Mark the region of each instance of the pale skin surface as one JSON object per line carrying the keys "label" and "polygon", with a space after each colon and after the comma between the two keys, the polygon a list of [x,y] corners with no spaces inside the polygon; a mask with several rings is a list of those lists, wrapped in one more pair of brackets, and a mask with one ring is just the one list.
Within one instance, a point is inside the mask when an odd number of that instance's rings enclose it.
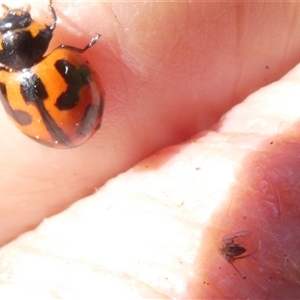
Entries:
{"label": "pale skin surface", "polygon": [[[300,67],[296,68],[281,80],[243,101],[252,92],[280,78],[300,60],[300,6],[296,3],[125,3],[66,3],[55,4],[60,21],[54,43],[83,44],[96,32],[103,34],[99,42],[86,56],[101,78],[106,92],[105,114],[101,130],[85,145],[73,150],[50,149],[33,142],[18,132],[0,107],[1,154],[0,160],[1,183],[0,215],[1,240],[4,244],[37,225],[45,218],[64,210],[67,206],[92,193],[109,179],[127,170],[157,150],[182,141],[216,124],[211,133],[203,132],[187,142],[167,149],[143,161],[128,172],[112,180],[89,199],[83,200],[62,214],[47,221],[37,230],[10,244],[0,252],[0,298],[13,299],[19,292],[24,299],[64,299],[93,299],[122,296],[160,298],[294,298],[300,293],[299,256],[299,142],[298,123],[300,119]],[[234,263],[245,279],[218,253],[223,237],[242,231],[237,240],[251,255]],[[40,3],[33,5],[33,12],[45,11],[45,6]],[[216,123],[228,111],[224,120]],[[241,105],[230,111],[241,100]]]}

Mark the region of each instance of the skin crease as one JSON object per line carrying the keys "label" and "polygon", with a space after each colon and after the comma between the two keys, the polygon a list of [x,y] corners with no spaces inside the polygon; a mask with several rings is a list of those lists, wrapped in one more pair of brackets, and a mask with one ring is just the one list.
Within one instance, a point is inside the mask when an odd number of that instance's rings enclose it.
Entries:
{"label": "skin crease", "polygon": [[[75,4],[60,2],[54,4],[60,19],[53,44],[84,45],[95,32],[103,34],[98,44],[87,52],[86,56],[101,78],[106,94],[106,105],[102,128],[88,143],[75,149],[60,150],[44,147],[22,135],[10,122],[1,106],[0,111],[1,148],[0,161],[1,183],[0,215],[1,241],[2,245],[37,225],[45,218],[60,212],[78,200],[91,194],[109,179],[125,171],[158,150],[183,141],[195,134],[212,127],[220,134],[215,138],[204,132],[187,142],[196,148],[195,152],[205,157],[200,164],[217,161],[221,167],[227,154],[226,149],[215,147],[216,142],[230,143],[232,149],[228,158],[234,168],[234,176],[240,180],[228,181],[218,176],[218,164],[212,164],[215,176],[201,178],[198,185],[211,187],[208,200],[223,199],[209,214],[204,200],[203,208],[199,203],[199,189],[189,195],[191,211],[205,215],[208,219],[197,224],[197,216],[192,216],[188,209],[180,211],[180,224],[190,238],[188,251],[177,246],[178,257],[190,255],[181,266],[176,265],[167,272],[169,285],[162,283],[161,276],[168,267],[162,263],[148,270],[151,253],[141,263],[134,273],[129,265],[120,271],[122,276],[112,276],[112,287],[128,287],[130,295],[153,298],[271,298],[277,295],[281,299],[296,297],[300,292],[297,256],[297,192],[292,192],[297,180],[297,172],[300,168],[298,154],[299,135],[296,130],[297,116],[292,118],[290,113],[272,118],[272,108],[278,103],[288,103],[292,113],[298,110],[297,101],[282,101],[292,86],[286,84],[277,92],[278,85],[272,85],[268,90],[254,95],[253,101],[244,102],[218,123],[219,118],[252,92],[280,78],[298,62],[300,57],[299,7],[297,3],[109,3],[92,2]],[[135,170],[146,170],[150,184],[141,192],[133,187],[132,197],[121,199],[133,173],[125,173],[121,179],[115,179],[119,190],[120,201],[110,209],[122,220],[124,214],[139,214],[140,206],[132,203],[145,202],[144,207],[153,210],[152,219],[144,221],[155,225],[158,216],[164,215],[166,206],[159,196],[154,208],[146,196],[158,188],[155,177],[169,173],[179,163],[190,162],[182,144],[139,164]],[[251,256],[236,261],[235,266],[248,279],[242,280],[232,266],[217,253],[223,236],[241,231],[247,233],[238,240]],[[10,257],[9,253],[32,255],[27,245],[31,245],[30,238],[8,245],[1,254],[3,274],[20,268],[19,262]],[[59,224],[49,236],[43,229],[31,242],[55,243],[55,232],[64,231],[64,224],[75,222],[79,214],[66,211],[65,219],[63,214],[52,222]],[[96,278],[99,286],[105,285],[112,272],[106,265],[88,276],[89,284]],[[149,242],[160,245],[158,253],[163,259],[173,254],[160,236],[150,235]],[[140,246],[138,239],[131,238],[131,231],[125,231],[123,241],[129,241],[129,250],[135,253]],[[187,175],[177,170],[173,185],[189,187]],[[12,295],[20,289],[21,276],[11,285],[9,292],[0,288],[0,295]],[[45,287],[48,299],[58,299],[61,292],[58,286]],[[32,3],[32,13],[46,16],[45,3]],[[298,68],[281,82],[291,80],[299,86],[300,72]],[[36,277],[35,269],[24,265],[24,277]],[[54,253],[35,253],[41,261],[47,261]],[[58,255],[75,264],[62,247]],[[222,185],[223,180],[232,187],[228,190],[212,188]],[[118,262],[123,268],[126,258],[120,250]],[[87,225],[85,234],[92,232],[92,239],[97,240],[95,232]],[[109,244],[109,236],[100,236],[103,245]],[[168,191],[168,199],[175,199],[178,193]],[[113,202],[108,193],[102,198],[105,203]],[[112,224],[108,220],[101,225],[109,231]],[[87,250],[80,258],[87,261],[90,254]],[[247,158],[239,152],[241,148],[249,151]],[[83,235],[74,231],[78,244]],[[269,226],[275,229],[269,239]],[[98,18],[90,17],[91,12],[97,12]],[[178,205],[170,200],[171,210]],[[180,285],[171,275],[180,277]],[[157,274],[156,278],[149,280],[150,274]],[[269,94],[273,101],[264,102]],[[231,132],[239,132],[238,138],[234,137]],[[239,206],[240,199],[249,199]],[[126,212],[126,207],[133,207],[133,211]],[[137,226],[143,228],[143,219]],[[121,250],[125,243],[115,247]],[[284,137],[276,136],[283,131]],[[252,123],[264,124],[256,127]],[[24,283],[24,294],[28,291]],[[127,223],[120,222],[120,228]],[[195,143],[200,137],[205,139]],[[259,199],[267,199],[263,204]],[[107,296],[103,290],[101,296]],[[64,238],[68,241],[69,233]]]}

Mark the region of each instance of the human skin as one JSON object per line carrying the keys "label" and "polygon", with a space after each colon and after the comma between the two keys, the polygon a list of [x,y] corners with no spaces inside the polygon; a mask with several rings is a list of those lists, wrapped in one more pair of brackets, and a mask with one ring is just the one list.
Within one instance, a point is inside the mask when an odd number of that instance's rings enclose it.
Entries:
{"label": "human skin", "polygon": [[[297,64],[300,56],[299,7],[297,3],[82,3],[59,2],[54,4],[60,19],[53,44],[83,45],[97,32],[102,34],[100,42],[85,54],[101,78],[106,94],[106,103],[102,128],[89,142],[75,149],[61,150],[44,147],[22,135],[12,124],[0,107],[1,132],[0,237],[3,245],[37,225],[45,218],[63,211],[45,222],[37,229],[4,247],[0,253],[0,296],[13,297],[20,291],[30,299],[42,292],[50,299],[60,299],[72,295],[84,300],[85,293],[102,297],[125,295],[154,298],[284,298],[299,296],[298,214],[299,167],[298,101],[300,94],[300,67],[296,68],[284,78],[243,101],[245,97],[261,87],[277,80]],[[240,235],[236,239],[247,250],[246,257],[235,261],[233,268],[219,252],[224,236]],[[41,16],[46,18],[46,2],[33,4],[33,14],[42,11]],[[65,210],[68,206],[96,191],[93,195]],[[28,284],[32,278],[39,283],[33,287]],[[176,145],[153,154],[169,145]],[[131,168],[120,177],[115,176]]]}

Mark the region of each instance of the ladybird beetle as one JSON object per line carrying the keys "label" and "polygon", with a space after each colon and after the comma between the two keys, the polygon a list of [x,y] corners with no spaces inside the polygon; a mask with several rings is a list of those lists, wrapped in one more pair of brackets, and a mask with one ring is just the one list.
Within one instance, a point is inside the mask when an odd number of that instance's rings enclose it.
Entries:
{"label": "ladybird beetle", "polygon": [[95,44],[100,37],[99,33],[82,49],[73,46],[62,44],[45,57],[44,55],[52,38],[57,22],[57,16],[50,0],[49,5],[49,13],[53,21],[50,25],[45,25],[32,19],[29,8],[25,6],[21,9],[11,9],[3,5],[5,11],[0,20],[0,90],[2,94],[1,100],[6,111],[18,128],[28,136],[43,144],[58,148],[70,148],[75,147],[85,142],[100,128],[104,102],[104,93],[98,77],[81,55]]}

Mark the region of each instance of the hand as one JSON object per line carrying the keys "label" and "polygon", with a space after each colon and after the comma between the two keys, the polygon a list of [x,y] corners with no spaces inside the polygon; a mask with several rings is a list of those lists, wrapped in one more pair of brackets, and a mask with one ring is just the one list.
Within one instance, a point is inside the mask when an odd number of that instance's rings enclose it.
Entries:
{"label": "hand", "polygon": [[[45,222],[38,228],[0,250],[2,294],[22,291],[23,295],[39,295],[36,286],[49,297],[71,298],[74,294],[79,299],[123,295],[155,298],[293,298],[299,294],[297,266],[299,262],[298,245],[298,137],[297,127],[300,71],[296,68],[281,80],[259,91],[236,107],[230,109],[256,89],[278,79],[299,60],[299,21],[295,19],[292,24],[285,23],[296,10],[295,4],[221,3],[84,3],[72,5],[68,2],[54,4],[61,22],[57,29],[55,44],[63,43],[84,45],[95,32],[103,34],[98,44],[85,54],[98,73],[106,90],[106,104],[102,129],[88,143],[76,149],[60,150],[43,147],[19,133],[10,122],[1,107],[1,184],[1,238],[4,243],[38,224],[41,220],[61,211],[74,202],[91,193],[109,179],[133,166],[131,170],[111,180],[95,194]],[[234,261],[235,270],[219,253],[224,237],[238,232],[246,233],[237,239],[250,255]],[[145,157],[166,146],[184,141],[198,132],[202,132],[188,141],[164,150],[142,161]],[[37,12],[46,5],[31,4]],[[70,41],[77,33],[83,36]],[[229,110],[221,122],[216,121]],[[212,131],[204,131],[216,123]],[[31,291],[29,282],[36,282]]]}

